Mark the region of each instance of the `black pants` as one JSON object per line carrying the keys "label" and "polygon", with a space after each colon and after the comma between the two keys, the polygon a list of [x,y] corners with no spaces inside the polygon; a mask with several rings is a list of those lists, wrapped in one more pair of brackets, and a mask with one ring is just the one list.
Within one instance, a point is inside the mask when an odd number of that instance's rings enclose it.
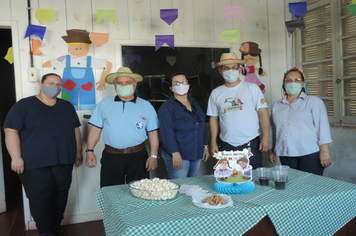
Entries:
{"label": "black pants", "polygon": [[142,151],[136,153],[126,154],[114,154],[107,152],[104,150],[102,154],[101,162],[100,185],[102,187],[108,186],[117,185],[128,183],[135,180],[140,180],[145,178],[149,178],[149,173],[146,169],[146,163],[148,155],[145,147]]}
{"label": "black pants", "polygon": [[283,165],[287,165],[291,168],[311,173],[322,176],[324,171],[324,167],[321,165],[320,160],[320,152],[317,152],[303,156],[293,157],[280,156],[280,160]]}
{"label": "black pants", "polygon": [[[249,158],[250,162],[250,165],[255,169],[263,166],[262,159],[262,154],[259,150],[260,139],[261,138],[257,137],[256,138],[250,141],[250,145],[251,151],[253,155]],[[241,151],[245,148],[248,148],[248,141],[247,143],[237,147],[233,146],[228,143],[221,141],[220,140],[219,147],[219,151]]]}
{"label": "black pants", "polygon": [[31,214],[36,223],[36,226],[40,234],[52,233],[60,230],[60,226],[66,206],[68,197],[68,194],[72,179],[72,174],[73,164],[69,164],[65,165],[59,165],[46,167],[35,169],[26,170],[21,174],[19,176],[24,187],[29,203]]}

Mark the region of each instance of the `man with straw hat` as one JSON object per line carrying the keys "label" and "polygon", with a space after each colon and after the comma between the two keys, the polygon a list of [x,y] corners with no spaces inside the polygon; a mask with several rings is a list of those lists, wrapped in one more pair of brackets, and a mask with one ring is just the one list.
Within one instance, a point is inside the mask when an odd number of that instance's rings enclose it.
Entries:
{"label": "man with straw hat", "polygon": [[[259,87],[255,84],[239,80],[239,76],[242,70],[241,65],[245,63],[245,60],[238,59],[237,54],[233,53],[223,53],[220,60],[216,65],[219,69],[220,74],[223,76],[225,83],[212,91],[209,98],[207,114],[210,118],[211,146],[211,154],[213,155],[219,151],[241,150],[244,148],[250,148],[253,155],[250,159],[250,164],[255,168],[262,167],[262,152],[268,151],[270,144],[270,138],[269,131],[270,127],[267,106],[265,99]],[[217,139],[220,128],[220,142],[218,147],[217,143]],[[262,130],[262,139],[260,140],[260,123]]]}
{"label": "man with straw hat", "polygon": [[[99,140],[101,132],[104,131],[103,140],[105,144],[105,148],[102,153],[101,164],[100,185],[101,187],[128,183],[134,180],[139,180],[145,178],[149,178],[149,171],[154,170],[157,166],[157,157],[159,142],[158,135],[158,131],[159,126],[156,112],[152,105],[147,101],[137,97],[134,92],[138,82],[143,80],[142,76],[134,73],[128,67],[122,67],[115,73],[109,74],[106,78],[106,83],[114,85],[117,96],[106,98],[98,104],[89,121],[92,126],[89,133],[88,140],[88,146],[86,160],[87,167],[95,167],[98,163],[93,149]],[[145,140],[149,138],[151,153],[149,158],[145,146]]]}

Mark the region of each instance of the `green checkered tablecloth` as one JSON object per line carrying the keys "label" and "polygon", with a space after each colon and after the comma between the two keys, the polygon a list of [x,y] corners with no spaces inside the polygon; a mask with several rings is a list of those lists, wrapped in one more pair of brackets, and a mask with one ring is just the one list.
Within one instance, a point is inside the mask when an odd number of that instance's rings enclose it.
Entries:
{"label": "green checkered tablecloth", "polygon": [[[263,187],[256,182],[256,189],[252,193],[241,195],[232,195],[234,206],[216,210],[199,208],[192,203],[191,197],[180,193],[173,199],[165,201],[156,201],[137,198],[131,195],[128,185],[105,187],[98,193],[97,198],[103,217],[104,224],[107,236],[116,235],[242,235],[255,225],[265,216],[269,216],[279,235],[332,235],[349,221],[356,216],[356,185],[291,169],[288,182],[285,190],[276,190],[272,180],[269,186]],[[177,179],[171,181],[180,184],[198,185],[211,193],[217,194],[212,190],[216,179],[210,175],[201,177]]]}

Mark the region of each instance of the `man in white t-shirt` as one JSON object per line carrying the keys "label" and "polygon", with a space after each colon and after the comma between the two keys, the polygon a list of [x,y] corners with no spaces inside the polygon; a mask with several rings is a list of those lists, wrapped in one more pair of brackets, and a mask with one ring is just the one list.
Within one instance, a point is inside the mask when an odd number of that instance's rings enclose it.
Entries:
{"label": "man in white t-shirt", "polygon": [[[223,53],[220,62],[216,63],[220,73],[224,77],[225,84],[214,89],[210,95],[209,100],[207,114],[210,118],[211,146],[211,151],[212,155],[220,150],[221,151],[241,150],[250,147],[253,155],[250,159],[250,164],[254,169],[262,166],[262,152],[268,151],[270,144],[270,137],[269,132],[270,126],[267,105],[264,97],[259,87],[255,84],[239,80],[239,76],[242,70],[240,66],[245,63],[245,60],[238,59],[236,53]],[[217,143],[217,137],[220,129],[220,142],[218,147]],[[260,124],[262,129],[262,138],[260,141]]]}

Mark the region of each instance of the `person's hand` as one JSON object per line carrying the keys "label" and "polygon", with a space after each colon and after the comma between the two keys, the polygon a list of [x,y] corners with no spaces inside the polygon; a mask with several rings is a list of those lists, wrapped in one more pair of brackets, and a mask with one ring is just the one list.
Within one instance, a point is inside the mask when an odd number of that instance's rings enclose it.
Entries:
{"label": "person's hand", "polygon": [[261,75],[262,76],[267,76],[267,74],[264,70]]}
{"label": "person's hand", "polygon": [[94,153],[95,152],[87,152],[86,157],[86,165],[91,168],[96,167],[97,163],[96,157]]}
{"label": "person's hand", "polygon": [[149,157],[146,162],[146,167],[147,171],[151,171],[157,168],[158,164],[158,162],[157,158]]}
{"label": "person's hand", "polygon": [[204,151],[202,161],[205,162],[207,161],[210,155],[209,153],[209,149],[208,148],[204,148]]}
{"label": "person's hand", "polygon": [[16,172],[18,174],[22,174],[24,171],[24,162],[22,158],[23,157],[18,157],[20,158],[13,158],[11,162],[11,167],[12,171]]}
{"label": "person's hand", "polygon": [[95,84],[98,85],[97,88],[98,91],[103,91],[101,90],[106,89],[105,82],[105,80],[101,80]]}
{"label": "person's hand", "polygon": [[268,151],[268,155],[269,159],[272,164],[276,164],[276,155],[274,151],[275,150],[269,149]]}
{"label": "person's hand", "polygon": [[75,162],[76,166],[76,167],[80,167],[83,162],[83,156],[81,152],[79,153],[77,153],[76,160],[76,164]]}
{"label": "person's hand", "polygon": [[328,152],[320,151],[320,155],[319,156],[321,165],[325,168],[327,168],[330,164],[331,166],[331,160],[330,153],[327,151]]}
{"label": "person's hand", "polygon": [[176,153],[172,153],[172,157],[173,167],[178,170],[182,169],[183,165],[182,157],[181,156],[179,152],[174,152]]}
{"label": "person's hand", "polygon": [[210,146],[210,152],[211,156],[214,156],[214,154],[219,152],[219,149],[217,144],[212,142]]}
{"label": "person's hand", "polygon": [[263,152],[267,152],[270,148],[270,138],[266,136],[264,136],[261,141],[259,147],[259,151]]}

